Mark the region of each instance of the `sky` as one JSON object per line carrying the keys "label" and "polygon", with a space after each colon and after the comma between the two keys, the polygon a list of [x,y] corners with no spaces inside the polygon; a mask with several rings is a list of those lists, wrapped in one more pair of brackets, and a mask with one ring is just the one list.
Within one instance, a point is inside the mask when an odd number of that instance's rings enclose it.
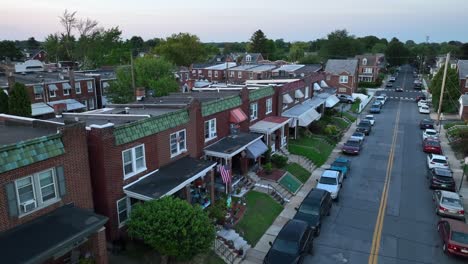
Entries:
{"label": "sky", "polygon": [[58,18],[64,10],[77,11],[77,17],[94,19],[106,28],[118,26],[122,31],[122,35],[125,39],[135,35],[140,36],[145,40],[156,37],[163,38],[175,33],[186,32],[197,35],[203,42],[248,41],[253,32],[260,28],[271,39],[282,38],[287,41],[307,41],[325,37],[330,32],[337,29],[346,29],[352,34],[359,37],[369,35],[390,39],[395,36],[402,41],[411,39],[419,43],[425,41],[428,35],[430,42],[440,42],[454,40],[468,42],[468,19],[466,19],[468,0],[327,0],[235,0],[231,1],[211,0],[38,0],[1,0],[0,7],[0,39],[23,40],[32,36],[41,41],[49,34],[62,31]]}

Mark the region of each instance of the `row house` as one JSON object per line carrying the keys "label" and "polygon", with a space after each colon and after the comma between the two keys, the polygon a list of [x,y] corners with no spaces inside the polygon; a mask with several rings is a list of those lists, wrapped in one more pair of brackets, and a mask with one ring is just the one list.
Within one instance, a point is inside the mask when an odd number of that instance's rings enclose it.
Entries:
{"label": "row house", "polygon": [[265,60],[264,59],[261,53],[250,53],[244,52],[246,53],[232,53],[229,55],[232,59],[233,61],[237,62],[241,65],[250,64],[258,64]]}
{"label": "row house", "polygon": [[95,259],[93,263],[108,263],[105,232],[106,217],[93,213],[94,207],[90,174],[86,132],[84,124],[77,122],[64,125],[46,121],[0,114],[0,175],[0,246],[2,250],[2,263],[77,263],[87,258]]}
{"label": "row house", "polygon": [[468,60],[458,60],[457,64],[457,68],[458,72],[459,80],[460,93],[463,94],[467,94],[468,92]]}
{"label": "row house", "polygon": [[272,78],[284,79],[287,78],[303,78],[306,76],[317,73],[322,70],[322,66],[319,64],[311,64],[307,65],[303,64],[285,64],[277,68],[272,71]]}
{"label": "row house", "polygon": [[358,82],[376,82],[381,72],[384,67],[384,56],[376,54],[375,55],[371,54],[367,54],[363,55],[358,55],[354,58],[358,60]]}
{"label": "row house", "polygon": [[[446,61],[446,55],[442,55],[440,56],[436,56],[436,58],[434,60],[434,64],[430,69],[430,74],[433,78],[444,65]],[[451,58],[449,62],[449,67],[452,69],[457,69],[458,65],[458,59],[456,58]]]}
{"label": "row house", "polygon": [[53,112],[68,112],[88,110],[94,110],[97,106],[97,95],[95,79],[91,76],[74,76],[73,70],[66,76],[62,73],[39,72],[24,74],[13,74],[2,80],[5,85],[3,85],[4,89],[12,89],[16,81],[25,85],[31,101],[32,117],[47,117],[55,114]]}
{"label": "row house", "polygon": [[228,74],[228,83],[241,84],[245,83],[245,81],[250,80],[259,80],[270,79],[272,76],[272,72],[277,66],[273,64],[262,64],[264,65],[256,64],[245,64],[247,65],[242,65],[235,67],[229,69]]}
{"label": "row house", "polygon": [[227,69],[237,66],[235,62],[225,62],[227,63],[215,64],[216,65],[196,64],[192,65],[191,70],[191,78],[194,79],[202,79],[206,80],[210,82],[221,82],[226,80],[226,73]]}
{"label": "row house", "polygon": [[358,75],[358,59],[328,59],[325,69],[326,77],[326,82],[331,86],[337,88],[338,94],[346,94],[351,95],[357,91],[357,87],[358,81],[357,77]]}
{"label": "row house", "polygon": [[[96,109],[104,108],[108,104],[108,100],[106,96],[108,87],[110,87],[111,83],[117,80],[116,74],[113,67],[104,68],[95,70],[75,71],[75,78],[92,78],[95,80],[96,102]],[[90,107],[89,110],[93,110]]]}

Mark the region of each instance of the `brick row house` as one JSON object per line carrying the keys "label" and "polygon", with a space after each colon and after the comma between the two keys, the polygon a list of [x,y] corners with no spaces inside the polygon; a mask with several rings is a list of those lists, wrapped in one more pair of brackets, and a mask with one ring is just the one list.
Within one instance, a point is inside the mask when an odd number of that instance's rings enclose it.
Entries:
{"label": "brick row house", "polygon": [[326,77],[326,81],[328,85],[337,89],[338,94],[346,94],[351,95],[357,91],[358,79],[358,59],[331,59],[327,61],[325,69]]}
{"label": "brick row house", "polygon": [[105,228],[107,218],[93,212],[92,188],[89,167],[86,131],[83,123],[76,122],[65,125],[39,120],[0,114],[0,242],[2,263],[75,263],[86,258],[91,258],[97,263],[107,263]]}
{"label": "brick row house", "polygon": [[376,82],[379,76],[379,73],[383,70],[384,66],[384,58],[383,54],[367,54],[363,55],[358,55],[355,57],[358,61],[358,82]]}
{"label": "brick row house", "polygon": [[227,63],[211,64],[212,63],[204,64],[192,64],[190,71],[190,78],[197,80],[201,79],[206,80],[210,82],[220,82],[226,80],[226,73],[227,69],[237,66],[235,62],[225,62]]}

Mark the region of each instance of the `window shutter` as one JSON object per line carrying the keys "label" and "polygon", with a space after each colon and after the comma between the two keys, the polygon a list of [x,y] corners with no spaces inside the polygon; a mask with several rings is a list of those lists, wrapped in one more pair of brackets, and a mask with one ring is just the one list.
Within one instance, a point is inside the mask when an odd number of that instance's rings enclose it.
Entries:
{"label": "window shutter", "polygon": [[15,186],[13,182],[6,184],[5,189],[6,187],[6,192],[7,196],[9,213],[10,217],[17,217],[19,213],[18,204],[16,194]]}
{"label": "window shutter", "polygon": [[63,166],[60,166],[56,168],[56,170],[58,185],[59,193],[60,197],[62,197],[66,195],[66,184],[64,174],[64,170]]}

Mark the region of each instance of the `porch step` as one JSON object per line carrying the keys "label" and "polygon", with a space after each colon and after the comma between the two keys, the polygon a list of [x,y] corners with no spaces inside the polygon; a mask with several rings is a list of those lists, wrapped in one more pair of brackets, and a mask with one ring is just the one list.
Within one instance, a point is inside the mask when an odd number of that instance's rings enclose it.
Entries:
{"label": "porch step", "polygon": [[314,172],[312,171],[315,170],[316,166],[312,161],[302,156],[291,154],[289,156],[289,162],[293,162],[297,163],[303,167],[310,172]]}
{"label": "porch step", "polygon": [[262,180],[255,184],[257,190],[261,192],[265,193],[269,195],[275,200],[282,205],[283,205],[288,202],[289,202],[293,195],[293,194],[277,183],[272,181],[264,180]]}

